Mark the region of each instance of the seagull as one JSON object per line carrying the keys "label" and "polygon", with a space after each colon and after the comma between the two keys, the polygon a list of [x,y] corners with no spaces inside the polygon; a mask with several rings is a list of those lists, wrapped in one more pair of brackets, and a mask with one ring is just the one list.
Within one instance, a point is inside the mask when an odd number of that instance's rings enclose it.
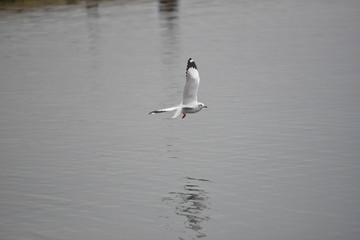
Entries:
{"label": "seagull", "polygon": [[172,118],[176,118],[181,114],[183,114],[182,119],[185,118],[187,113],[191,113],[190,114],[198,112],[204,108],[208,108],[205,104],[197,101],[197,94],[200,81],[199,73],[196,65],[193,59],[190,57],[187,63],[186,74],[186,82],[183,93],[183,98],[182,102],[178,105],[171,107],[150,112],[149,114],[153,114],[166,112],[175,111],[175,113]]}

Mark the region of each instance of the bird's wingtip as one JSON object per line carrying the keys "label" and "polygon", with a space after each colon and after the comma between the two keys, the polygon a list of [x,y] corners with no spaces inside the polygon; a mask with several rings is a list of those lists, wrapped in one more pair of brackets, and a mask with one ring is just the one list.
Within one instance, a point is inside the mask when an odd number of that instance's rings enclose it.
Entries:
{"label": "bird's wingtip", "polygon": [[190,68],[194,68],[197,69],[197,67],[194,60],[191,58],[189,58],[187,65],[186,71],[187,70]]}

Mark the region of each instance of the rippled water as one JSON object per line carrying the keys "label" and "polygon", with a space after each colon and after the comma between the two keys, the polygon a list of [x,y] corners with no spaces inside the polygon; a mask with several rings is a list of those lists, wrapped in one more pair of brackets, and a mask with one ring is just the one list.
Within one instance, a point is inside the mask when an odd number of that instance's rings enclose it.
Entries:
{"label": "rippled water", "polygon": [[[261,239],[360,239],[360,34],[360,2],[355,0],[335,1],[185,1],[113,1],[90,5],[47,6],[20,12],[0,12],[0,167],[0,239]],[[171,119],[172,114],[146,115],[149,111],[178,104],[181,100],[185,77],[186,60],[190,57],[194,58],[199,68],[201,79],[199,99],[210,107],[184,119]]]}

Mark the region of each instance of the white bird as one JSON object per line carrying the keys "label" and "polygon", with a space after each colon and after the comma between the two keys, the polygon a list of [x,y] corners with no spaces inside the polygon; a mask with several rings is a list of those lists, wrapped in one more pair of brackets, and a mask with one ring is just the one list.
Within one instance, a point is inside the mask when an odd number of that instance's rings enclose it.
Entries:
{"label": "white bird", "polygon": [[204,108],[208,108],[205,104],[197,101],[197,94],[200,81],[199,73],[196,65],[193,59],[191,58],[187,61],[186,76],[186,83],[184,89],[182,102],[178,105],[171,107],[150,112],[149,114],[153,114],[167,112],[176,110],[172,118],[176,118],[181,114],[183,114],[182,118],[185,118],[187,113],[194,113],[198,112]]}

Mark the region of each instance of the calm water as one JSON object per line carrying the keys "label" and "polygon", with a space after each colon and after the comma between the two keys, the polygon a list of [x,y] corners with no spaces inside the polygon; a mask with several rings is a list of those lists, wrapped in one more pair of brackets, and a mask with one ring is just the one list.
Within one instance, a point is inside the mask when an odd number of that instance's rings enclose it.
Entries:
{"label": "calm water", "polygon": [[[334,1],[230,1],[186,0],[180,1],[125,1],[101,2],[96,8],[77,5],[38,8],[18,13],[0,12],[0,239],[13,240],[145,239],[150,240],[237,239],[300,239],[360,239],[360,2],[356,0]],[[146,115],[152,110],[177,104],[181,101],[186,62],[189,57],[195,58],[202,78],[198,98],[210,107],[185,119],[170,119],[172,114]]]}

